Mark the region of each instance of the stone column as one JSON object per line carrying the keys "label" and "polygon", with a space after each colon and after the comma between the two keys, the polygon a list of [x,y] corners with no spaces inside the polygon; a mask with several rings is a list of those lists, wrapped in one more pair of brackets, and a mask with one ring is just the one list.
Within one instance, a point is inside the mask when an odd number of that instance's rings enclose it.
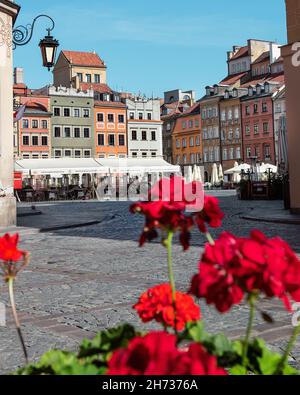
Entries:
{"label": "stone column", "polygon": [[13,191],[13,183],[14,179],[13,174],[14,169],[13,144],[13,60],[12,37],[12,28],[19,11],[20,7],[10,0],[0,0],[0,227],[6,227],[16,224],[16,202]]}
{"label": "stone column", "polygon": [[289,167],[290,183],[291,205],[291,212],[300,213],[300,113],[299,109],[300,97],[300,0],[286,0],[287,18],[288,44],[282,48],[282,55],[284,59],[284,64],[286,87],[287,120],[288,142]]}

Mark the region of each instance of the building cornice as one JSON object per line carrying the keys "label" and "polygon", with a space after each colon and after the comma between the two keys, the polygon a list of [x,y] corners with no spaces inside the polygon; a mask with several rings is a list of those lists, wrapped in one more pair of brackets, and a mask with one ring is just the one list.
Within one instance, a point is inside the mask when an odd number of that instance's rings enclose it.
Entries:
{"label": "building cornice", "polygon": [[13,26],[19,13],[21,7],[15,3],[9,0],[0,0],[0,11],[12,17],[13,22]]}

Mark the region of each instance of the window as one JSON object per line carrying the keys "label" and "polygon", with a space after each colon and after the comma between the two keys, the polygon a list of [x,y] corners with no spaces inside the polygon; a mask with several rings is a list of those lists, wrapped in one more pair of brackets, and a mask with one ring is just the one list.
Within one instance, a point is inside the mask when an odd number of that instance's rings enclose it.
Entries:
{"label": "window", "polygon": [[32,159],[39,159],[39,154],[32,154]]}
{"label": "window", "polygon": [[86,158],[90,158],[91,156],[91,151],[89,150],[84,150],[84,157]]}
{"label": "window", "polygon": [[183,138],[182,141],[182,147],[185,148],[187,147],[187,143],[186,138]]}
{"label": "window", "polygon": [[232,109],[229,109],[228,112],[228,120],[232,120],[232,114],[233,116]]}
{"label": "window", "polygon": [[199,121],[197,118],[195,121],[195,127],[198,128],[199,126]]}
{"label": "window", "polygon": [[48,137],[46,136],[42,136],[41,139],[42,142],[42,146],[47,146],[48,144]]}
{"label": "window", "polygon": [[236,120],[239,119],[239,107],[235,107],[234,113],[234,117]]}
{"label": "window", "polygon": [[241,148],[240,147],[236,147],[236,159],[241,159]]}
{"label": "window", "polygon": [[77,73],[77,74],[79,81],[79,82],[83,82],[83,74],[81,73]]}
{"label": "window", "polygon": [[47,154],[42,154],[42,159],[48,159],[49,157],[49,155]]}
{"label": "window", "polygon": [[191,154],[190,155],[190,163],[193,164],[195,163],[195,154],[193,153]]}
{"label": "window", "polygon": [[137,139],[137,131],[133,130],[131,133],[131,139],[134,141],[138,140]]}
{"label": "window", "polygon": [[225,147],[223,150],[223,160],[227,160],[227,150]]}
{"label": "window", "polygon": [[143,113],[139,113],[139,120],[143,120]]}
{"label": "window", "polygon": [[189,128],[193,128],[193,122],[191,119],[188,124],[189,126]]}
{"label": "window", "polygon": [[220,148],[217,146],[215,146],[214,149],[214,155],[215,161],[219,161],[220,159]]}
{"label": "window", "polygon": [[130,112],[129,118],[132,120],[134,119],[134,112]]}
{"label": "window", "polygon": [[38,146],[39,144],[39,140],[38,136],[32,136],[32,145],[34,146]]}
{"label": "window", "polygon": [[58,107],[54,107],[54,116],[58,116],[58,118],[61,114],[60,108]]}
{"label": "window", "polygon": [[182,124],[182,129],[186,129],[186,121],[183,121]]}
{"label": "window", "polygon": [[269,123],[268,122],[264,122],[263,125],[263,131],[264,133],[268,133],[269,131]]}
{"label": "window", "polygon": [[245,113],[246,115],[250,115],[250,107],[248,104],[245,108]]}
{"label": "window", "polygon": [[237,128],[235,130],[235,139],[239,139],[240,137],[240,130],[241,129]]}
{"label": "window", "polygon": [[24,146],[29,146],[29,136],[27,136],[23,135],[22,141]]}
{"label": "window", "polygon": [[180,148],[180,139],[176,139],[176,148]]}
{"label": "window", "polygon": [[66,138],[70,138],[71,136],[71,128],[69,127],[65,127],[64,130],[64,137]]}
{"label": "window", "polygon": [[232,141],[233,137],[233,131],[231,128],[228,133],[228,140]]}
{"label": "window", "polygon": [[224,110],[222,110],[221,115],[221,121],[226,121],[226,111]]}
{"label": "window", "polygon": [[24,159],[29,159],[30,157],[30,155],[28,154],[23,154],[22,157]]}
{"label": "window", "polygon": [[89,118],[90,116],[90,110],[88,109],[83,109],[83,117],[85,118]]}
{"label": "window", "polygon": [[146,131],[142,131],[142,140],[145,141],[147,140],[147,132]]}
{"label": "window", "polygon": [[230,160],[234,159],[234,148],[231,147],[229,152],[229,156]]}
{"label": "window", "polygon": [[64,156],[67,157],[71,157],[72,155],[72,153],[70,149],[65,149],[64,152]]}
{"label": "window", "polygon": [[147,152],[142,152],[142,157],[145,157],[143,158],[147,157]]}
{"label": "window", "polygon": [[259,146],[255,146],[254,149],[254,154],[258,159],[260,156],[260,147]]}
{"label": "window", "polygon": [[247,158],[251,158],[251,147],[247,147],[246,150],[246,154]]}
{"label": "window", "polygon": [[37,129],[38,127],[38,120],[32,120],[32,127],[33,129]]}
{"label": "window", "polygon": [[125,136],[123,134],[119,134],[118,139],[119,146],[125,146]]}
{"label": "window", "polygon": [[183,163],[186,164],[187,162],[187,156],[185,153],[183,156]]}
{"label": "window", "polygon": [[81,150],[75,150],[74,153],[75,158],[80,158],[81,156]]}
{"label": "window", "polygon": [[258,105],[256,104],[254,104],[253,109],[253,113],[256,114],[258,113]]}
{"label": "window", "polygon": [[120,123],[124,123],[125,122],[125,118],[123,114],[119,114],[118,117],[118,122]]}
{"label": "window", "polygon": [[151,131],[151,140],[154,141],[156,140],[156,132],[155,131]]}
{"label": "window", "polygon": [[28,119],[23,119],[22,125],[23,123],[23,128],[28,128],[29,127],[29,123]]}
{"label": "window", "polygon": [[254,133],[255,135],[259,133],[259,125],[258,124],[254,124]]}
{"label": "window", "polygon": [[76,127],[74,129],[74,138],[80,138],[81,136],[80,137],[81,132],[80,134],[80,128]]}
{"label": "window", "polygon": [[61,150],[55,150],[54,153],[55,158],[60,158],[62,154]]}
{"label": "window", "polygon": [[268,106],[266,102],[263,102],[262,105],[262,112],[266,113],[267,111],[268,113]]}
{"label": "window", "polygon": [[148,120],[152,120],[152,114],[151,113],[147,113],[147,118]]}
{"label": "window", "polygon": [[204,150],[204,162],[208,162],[208,151],[206,147]]}
{"label": "window", "polygon": [[42,129],[47,129],[48,128],[48,124],[47,120],[43,120],[41,121],[42,127]]}
{"label": "window", "polygon": [[74,117],[80,117],[80,109],[76,108],[74,110]]}
{"label": "window", "polygon": [[64,116],[66,117],[70,117],[70,109],[68,108],[64,108]]}
{"label": "window", "polygon": [[59,138],[61,137],[61,127],[54,127],[54,137]]}
{"label": "window", "polygon": [[100,74],[95,74],[94,77],[94,82],[96,83],[100,83],[101,79]]}
{"label": "window", "polygon": [[250,125],[246,125],[245,128],[245,135],[248,136],[250,135]]}
{"label": "window", "polygon": [[189,142],[190,147],[194,147],[194,137],[190,137]]}
{"label": "window", "polygon": [[102,113],[97,113],[97,122],[104,122],[104,114]]}
{"label": "window", "polygon": [[135,158],[137,157],[137,152],[132,152],[132,157],[136,157]]}
{"label": "window", "polygon": [[88,128],[84,128],[84,138],[90,138],[90,129]]}
{"label": "window", "polygon": [[98,134],[97,137],[98,146],[104,146],[104,134]]}
{"label": "window", "polygon": [[205,127],[203,130],[203,138],[205,141],[208,137],[207,130]]}
{"label": "window", "polygon": [[270,160],[271,158],[270,150],[270,146],[269,145],[265,145],[264,150],[264,155],[266,160]]}
{"label": "window", "polygon": [[156,157],[157,155],[157,153],[156,152],[152,152],[151,155],[151,157]]}
{"label": "window", "polygon": [[92,74],[86,74],[86,81],[87,83],[91,83],[92,80],[91,75]]}
{"label": "window", "polygon": [[200,135],[197,135],[196,138],[196,146],[200,146]]}
{"label": "window", "polygon": [[110,123],[114,123],[114,114],[108,114],[108,122]]}
{"label": "window", "polygon": [[115,146],[115,135],[113,134],[109,134],[108,137],[108,145],[111,146]]}

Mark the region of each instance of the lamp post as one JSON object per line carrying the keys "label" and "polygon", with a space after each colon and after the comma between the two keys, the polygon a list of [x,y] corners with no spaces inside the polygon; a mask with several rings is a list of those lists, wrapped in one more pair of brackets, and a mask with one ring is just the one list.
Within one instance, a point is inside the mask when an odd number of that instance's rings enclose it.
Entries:
{"label": "lamp post", "polygon": [[48,34],[41,40],[39,45],[42,53],[43,65],[49,69],[54,65],[57,47],[60,44],[50,35],[55,25],[53,19],[46,15],[38,15],[30,25],[13,28],[21,7],[12,0],[0,0],[0,115],[0,214],[0,227],[4,227],[11,226],[16,224],[16,200],[14,196],[14,158],[13,135],[13,50],[18,46],[28,44],[32,37],[35,24],[38,19],[45,17],[49,19],[52,23],[51,27],[46,30]]}

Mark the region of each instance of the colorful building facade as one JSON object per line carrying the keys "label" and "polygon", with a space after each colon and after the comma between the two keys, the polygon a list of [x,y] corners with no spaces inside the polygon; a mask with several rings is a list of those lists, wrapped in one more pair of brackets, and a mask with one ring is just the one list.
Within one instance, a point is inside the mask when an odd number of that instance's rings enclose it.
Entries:
{"label": "colorful building facade", "polygon": [[275,147],[273,102],[272,98],[273,94],[281,87],[276,83],[271,83],[267,81],[263,84],[258,84],[255,86],[249,86],[247,96],[241,97],[241,107],[242,111],[244,158],[245,162],[251,164],[253,160],[267,163],[276,164],[276,160]]}
{"label": "colorful building facade", "polygon": [[242,134],[242,118],[240,102],[241,97],[247,94],[249,90],[238,88],[226,89],[224,95],[220,102],[220,112],[221,134],[221,150],[223,170],[225,171],[234,167],[235,162],[243,161]]}
{"label": "colorful building facade", "polygon": [[173,163],[183,166],[196,164],[199,165],[202,163],[202,149],[201,124],[200,103],[197,103],[188,110],[182,114],[177,116],[174,128],[172,134],[172,141]]}
{"label": "colorful building facade", "polygon": [[127,114],[126,105],[120,101],[119,95],[108,93],[99,97],[103,100],[95,101],[94,110],[95,136],[96,150],[95,148],[96,157],[101,158],[127,158]]}

